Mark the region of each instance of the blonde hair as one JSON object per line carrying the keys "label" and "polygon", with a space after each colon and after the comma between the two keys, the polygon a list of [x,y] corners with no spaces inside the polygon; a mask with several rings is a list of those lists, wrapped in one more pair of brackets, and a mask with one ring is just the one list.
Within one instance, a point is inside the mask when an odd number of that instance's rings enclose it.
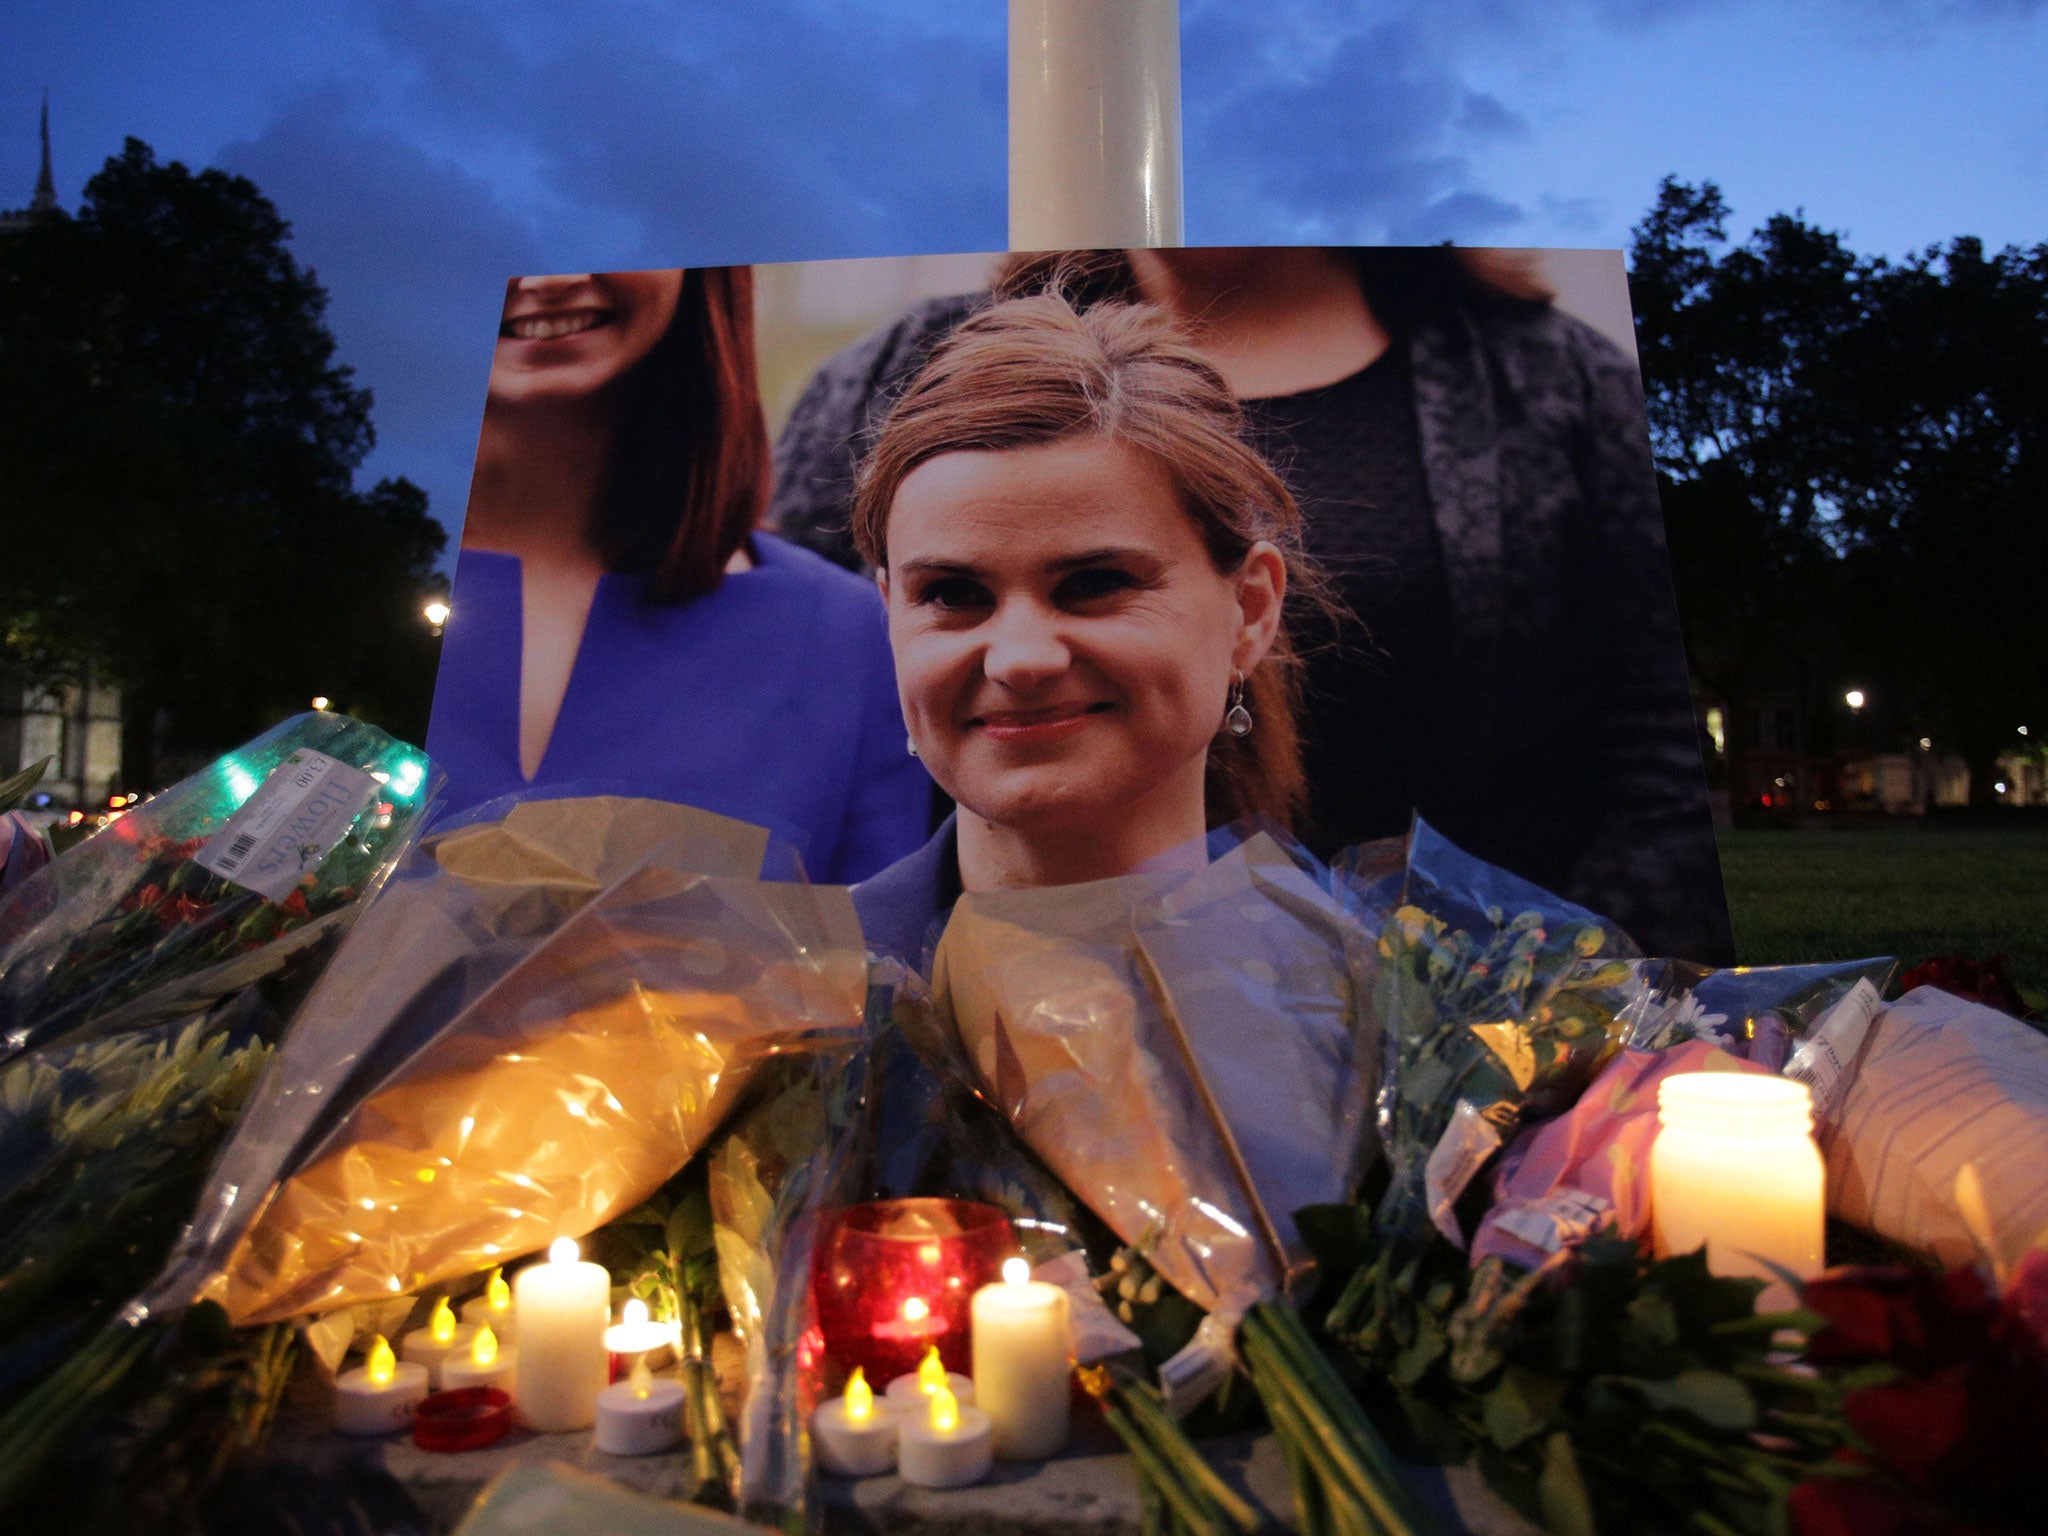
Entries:
{"label": "blonde hair", "polygon": [[[1289,598],[1335,611],[1327,583],[1304,556],[1300,510],[1281,478],[1246,441],[1241,409],[1226,382],[1162,309],[1112,302],[1079,309],[1057,291],[999,302],[971,316],[940,345],[894,405],[859,473],[851,519],[854,542],[868,562],[886,569],[888,514],[902,482],[920,465],[949,452],[1011,450],[1083,436],[1097,436],[1147,455],[1169,475],[1219,574],[1234,574],[1258,541],[1271,542],[1286,561]],[[1242,739],[1219,733],[1209,750],[1205,789],[1209,825],[1260,813],[1290,826],[1306,805],[1297,722],[1299,659],[1285,628],[1245,683],[1245,702],[1255,717],[1254,731]]]}

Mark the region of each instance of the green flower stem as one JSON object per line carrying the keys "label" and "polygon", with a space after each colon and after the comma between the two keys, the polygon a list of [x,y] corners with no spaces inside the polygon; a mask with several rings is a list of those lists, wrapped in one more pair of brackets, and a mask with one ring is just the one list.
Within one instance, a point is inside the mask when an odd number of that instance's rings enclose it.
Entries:
{"label": "green flower stem", "polygon": [[1224,1482],[1190,1442],[1178,1421],[1169,1413],[1153,1388],[1136,1378],[1108,1368],[1088,1368],[1081,1371],[1083,1382],[1102,1405],[1106,1420],[1130,1450],[1139,1467],[1141,1484],[1168,1501],[1165,1513],[1176,1527],[1212,1536],[1248,1536],[1260,1524],[1257,1511]]}
{"label": "green flower stem", "polygon": [[1276,1437],[1289,1459],[1304,1536],[1319,1530],[1331,1536],[1379,1536],[1399,1530],[1384,1521],[1374,1508],[1370,1488],[1362,1486],[1354,1468],[1345,1464],[1342,1452],[1297,1401],[1278,1394],[1266,1404]]}
{"label": "green flower stem", "polygon": [[1369,1485],[1368,1496],[1382,1521],[1390,1531],[1421,1533],[1435,1531],[1435,1523],[1416,1501],[1400,1465],[1350,1392],[1289,1307],[1269,1301],[1250,1310],[1239,1335],[1270,1345],[1276,1352],[1275,1367],[1267,1373],[1297,1392],[1319,1430],[1325,1424],[1349,1443],[1360,1483]]}
{"label": "green flower stem", "polygon": [[131,1370],[142,1360],[156,1340],[156,1329],[118,1324],[105,1330],[68,1358],[0,1416],[0,1512],[17,1505],[43,1475],[53,1454],[112,1408]]}
{"label": "green flower stem", "polygon": [[1201,1536],[1220,1536],[1229,1528],[1221,1522],[1216,1511],[1190,1486],[1122,1409],[1113,1402],[1103,1403],[1104,1418],[1125,1443],[1138,1468],[1141,1485],[1149,1489],[1162,1502],[1176,1527]]}
{"label": "green flower stem", "polygon": [[1405,1475],[1353,1398],[1285,1305],[1268,1302],[1251,1309],[1239,1330],[1239,1346],[1254,1384],[1275,1420],[1276,1430],[1298,1436],[1303,1453],[1324,1477],[1333,1514],[1348,1500],[1367,1513],[1386,1536],[1430,1536],[1436,1524],[1416,1502]]}

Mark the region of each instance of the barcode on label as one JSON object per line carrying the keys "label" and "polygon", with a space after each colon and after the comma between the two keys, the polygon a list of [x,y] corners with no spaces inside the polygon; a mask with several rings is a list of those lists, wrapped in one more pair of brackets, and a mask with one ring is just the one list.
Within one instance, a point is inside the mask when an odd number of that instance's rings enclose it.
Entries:
{"label": "barcode on label", "polygon": [[259,840],[255,835],[245,833],[237,836],[217,861],[217,868],[224,871],[230,871],[239,866],[240,862],[253,850]]}
{"label": "barcode on label", "polygon": [[378,784],[370,774],[323,753],[301,748],[279,765],[219,830],[194,855],[194,863],[273,901],[281,902],[317,869],[373,798]]}

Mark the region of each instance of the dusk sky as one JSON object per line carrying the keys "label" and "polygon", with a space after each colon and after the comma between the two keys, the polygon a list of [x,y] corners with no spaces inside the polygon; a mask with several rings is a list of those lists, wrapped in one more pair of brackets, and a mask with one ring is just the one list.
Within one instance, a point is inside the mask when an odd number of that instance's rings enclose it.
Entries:
{"label": "dusk sky", "polygon": [[[127,134],[171,158],[248,174],[295,226],[294,250],[327,285],[341,356],[375,392],[379,445],[364,474],[412,477],[451,526],[460,519],[503,282],[509,274],[1000,248],[1005,236],[1005,8],[1000,0],[621,0],[573,8],[531,0],[338,0],[9,4],[0,13],[0,208],[25,204],[36,175],[36,112],[49,90],[57,188],[66,207]],[[1898,255],[1966,233],[1995,246],[2048,240],[2048,0],[1475,0],[1183,0],[1187,235],[1190,243],[1415,242],[1620,246],[1665,174],[1721,184],[1743,233],[1773,212],[1801,210],[1864,252]]]}

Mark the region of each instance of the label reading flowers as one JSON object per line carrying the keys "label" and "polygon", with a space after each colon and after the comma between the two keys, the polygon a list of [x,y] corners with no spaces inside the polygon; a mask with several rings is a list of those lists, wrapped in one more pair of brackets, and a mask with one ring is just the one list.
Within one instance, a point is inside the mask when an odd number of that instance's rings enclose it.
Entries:
{"label": "label reading flowers", "polygon": [[373,798],[379,786],[372,775],[319,752],[300,748],[282,763],[195,856],[195,863],[271,900],[282,902],[306,875],[316,870]]}

